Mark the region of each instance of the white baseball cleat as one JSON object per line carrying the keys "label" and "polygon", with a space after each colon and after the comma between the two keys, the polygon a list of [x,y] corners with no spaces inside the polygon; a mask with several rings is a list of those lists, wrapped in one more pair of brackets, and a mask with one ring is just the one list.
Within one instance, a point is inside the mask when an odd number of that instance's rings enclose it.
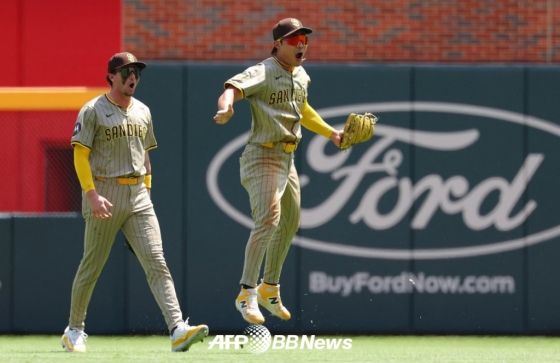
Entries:
{"label": "white baseball cleat", "polygon": [[66,352],[79,352],[83,353],[86,352],[86,347],[85,342],[88,336],[83,330],[75,329],[70,329],[67,327],[64,332],[61,338],[62,347],[64,348]]}
{"label": "white baseball cleat", "polygon": [[172,350],[174,352],[181,352],[188,351],[192,345],[198,342],[202,342],[204,338],[208,336],[209,332],[208,326],[204,325],[190,326],[185,322],[183,323],[179,323],[175,329],[170,337],[171,338]]}
{"label": "white baseball cleat", "polygon": [[262,324],[265,320],[263,316],[258,307],[257,296],[257,292],[255,288],[246,289],[242,288],[235,302],[236,308],[242,315],[244,319],[251,324]]}

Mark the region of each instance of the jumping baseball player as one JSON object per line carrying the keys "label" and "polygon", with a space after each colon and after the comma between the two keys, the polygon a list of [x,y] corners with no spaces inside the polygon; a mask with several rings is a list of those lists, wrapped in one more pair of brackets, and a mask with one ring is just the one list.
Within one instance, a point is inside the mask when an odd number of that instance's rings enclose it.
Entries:
{"label": "jumping baseball player", "polygon": [[[299,227],[300,219],[300,186],[294,162],[294,152],[301,138],[301,125],[314,132],[332,140],[336,146],[340,146],[343,130],[338,131],[327,125],[307,102],[310,79],[302,66],[308,44],[307,34],[312,33],[311,29],[303,26],[298,19],[286,18],[277,23],[272,31],[274,44],[271,57],[224,82],[225,90],[218,100],[218,111],[214,118],[217,124],[224,125],[234,115],[233,103],[243,98],[249,101],[252,114],[252,123],[248,142],[240,159],[241,181],[249,196],[254,226],[245,249],[245,259],[241,281],[241,290],[235,302],[236,307],[248,323],[262,324],[265,320],[259,309],[258,303],[284,321],[292,316],[282,304],[279,291],[281,270],[291,242]],[[259,272],[266,253],[263,281],[258,285]]]}
{"label": "jumping baseball player", "polygon": [[97,280],[106,262],[117,233],[121,228],[130,243],[146,274],[149,286],[162,312],[170,332],[172,351],[185,351],[208,335],[207,325],[189,326],[183,319],[173,282],[163,254],[162,242],[158,220],[154,211],[149,192],[151,185],[151,166],[147,151],[158,147],[153,132],[151,113],[148,107],[133,97],[134,93],[146,64],[138,61],[131,53],[116,53],[109,61],[106,79],[111,88],[109,92],[90,101],[81,109],[77,118],[71,143],[74,148],[74,164],[82,189],[82,212],[85,222],[84,253],[73,283],[69,324],[61,338],[63,348],[69,352],[86,352],[86,335],[84,331],[86,312]]}

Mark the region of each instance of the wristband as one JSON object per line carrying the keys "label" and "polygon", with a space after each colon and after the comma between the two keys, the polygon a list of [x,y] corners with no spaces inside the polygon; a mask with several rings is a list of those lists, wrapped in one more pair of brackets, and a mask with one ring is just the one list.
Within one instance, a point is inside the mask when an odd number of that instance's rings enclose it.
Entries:
{"label": "wristband", "polygon": [[145,175],[144,178],[144,183],[146,186],[146,188],[151,189],[152,185],[152,175]]}

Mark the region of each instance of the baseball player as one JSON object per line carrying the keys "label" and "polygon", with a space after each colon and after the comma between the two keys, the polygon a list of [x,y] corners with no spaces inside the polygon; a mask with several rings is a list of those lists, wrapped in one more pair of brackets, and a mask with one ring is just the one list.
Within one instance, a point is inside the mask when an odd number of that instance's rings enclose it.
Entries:
{"label": "baseball player", "polygon": [[84,325],[88,305],[97,280],[106,262],[117,233],[121,228],[130,243],[146,274],[150,288],[162,312],[170,332],[172,351],[187,351],[192,344],[203,340],[209,334],[207,325],[190,326],[183,320],[172,278],[164,258],[159,224],[150,198],[151,178],[151,166],[147,151],[158,147],[153,132],[151,113],[148,107],[133,97],[134,93],[146,64],[138,61],[131,53],[116,53],[109,61],[106,79],[111,88],[109,92],[90,101],[82,107],[78,115],[71,141],[74,151],[74,161],[76,172],[82,188],[82,212],[85,222],[84,253],[73,283],[69,324],[61,338],[63,348],[69,352],[86,352]]}
{"label": "baseball player", "polygon": [[[301,138],[301,125],[314,132],[332,140],[336,146],[340,146],[343,130],[338,131],[327,125],[308,103],[308,87],[311,80],[302,66],[308,46],[307,34],[312,33],[311,29],[303,26],[298,19],[286,18],[277,23],[272,30],[274,45],[271,57],[235,76],[226,81],[224,85],[225,90],[218,100],[218,111],[214,119],[219,126],[227,123],[234,113],[233,103],[243,98],[249,101],[252,114],[252,122],[248,142],[240,159],[241,184],[248,191],[254,224],[245,251],[245,259],[241,281],[241,290],[235,302],[236,307],[248,323],[263,324],[264,318],[258,307],[259,303],[274,315],[284,320],[290,319],[291,315],[283,305],[280,297],[279,284],[281,270],[291,242],[299,227],[300,217],[300,186],[294,162],[294,153]],[[258,278],[265,253],[266,257],[262,282],[258,285]]]}

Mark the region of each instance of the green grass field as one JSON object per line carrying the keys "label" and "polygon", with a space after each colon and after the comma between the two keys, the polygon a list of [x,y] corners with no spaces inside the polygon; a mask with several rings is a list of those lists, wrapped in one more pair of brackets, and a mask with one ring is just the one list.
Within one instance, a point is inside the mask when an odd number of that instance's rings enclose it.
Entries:
{"label": "green grass field", "polygon": [[253,354],[243,350],[230,350],[208,349],[208,344],[214,337],[209,337],[201,344],[194,345],[188,353],[171,353],[169,339],[164,336],[90,336],[87,342],[88,352],[84,354],[66,353],[62,350],[58,336],[0,336],[0,363],[27,362],[31,363],[42,362],[88,362],[103,363],[132,362],[136,363],[147,362],[201,362],[208,363],[249,362],[270,363],[299,362],[337,362],[364,363],[369,362],[406,363],[451,363],[456,362],[491,363],[532,363],[560,362],[560,338],[538,337],[460,337],[456,336],[434,337],[418,337],[356,336],[352,337],[352,348],[348,350],[269,350],[261,354]]}

